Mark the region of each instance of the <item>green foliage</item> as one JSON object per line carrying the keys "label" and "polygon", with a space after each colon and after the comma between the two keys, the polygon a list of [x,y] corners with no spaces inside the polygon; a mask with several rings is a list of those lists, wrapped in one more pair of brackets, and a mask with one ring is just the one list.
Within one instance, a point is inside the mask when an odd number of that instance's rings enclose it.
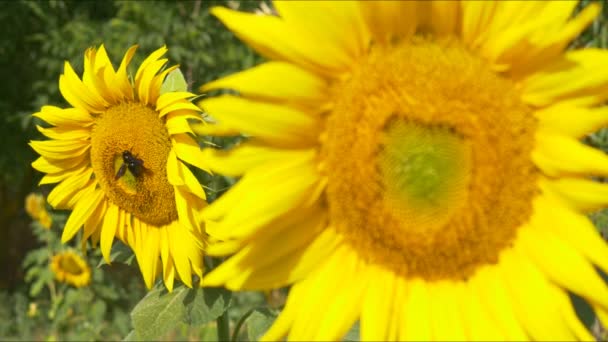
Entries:
{"label": "green foliage", "polygon": [[247,321],[247,339],[251,341],[258,341],[273,323],[277,316],[277,312],[275,312],[267,308],[256,309],[256,310],[252,312]]}
{"label": "green foliage", "polygon": [[134,339],[155,340],[176,329],[182,323],[192,326],[199,326],[204,325],[216,319],[230,306],[231,293],[223,289],[207,288],[190,289],[181,285],[169,293],[160,282],[156,287],[149,292],[136,306],[131,313],[134,331],[131,335]]}

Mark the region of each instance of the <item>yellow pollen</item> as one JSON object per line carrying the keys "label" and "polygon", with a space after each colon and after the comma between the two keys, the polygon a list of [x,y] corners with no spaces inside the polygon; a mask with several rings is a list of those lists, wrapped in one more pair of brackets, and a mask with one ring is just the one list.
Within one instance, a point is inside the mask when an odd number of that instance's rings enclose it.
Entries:
{"label": "yellow pollen", "polygon": [[[177,220],[178,216],[175,203],[173,186],[168,182],[166,166],[169,153],[172,147],[169,135],[164,122],[153,109],[138,103],[123,103],[110,108],[96,119],[91,140],[91,157],[93,170],[102,188],[112,203],[146,223],[156,226],[162,226]],[[124,155],[125,151],[129,154],[126,161]]]}
{"label": "yellow pollen", "polygon": [[520,95],[512,82],[494,73],[482,59],[474,55],[456,39],[438,39],[418,36],[389,47],[375,46],[366,60],[359,65],[349,79],[334,85],[335,106],[327,119],[321,154],[328,182],[327,199],[331,222],[368,261],[382,264],[407,277],[421,277],[429,281],[445,279],[466,279],[481,265],[496,263],[500,252],[512,242],[519,227],[528,220],[532,212],[531,203],[537,191],[536,180],[539,173],[530,158],[537,123],[530,110],[520,99]]}

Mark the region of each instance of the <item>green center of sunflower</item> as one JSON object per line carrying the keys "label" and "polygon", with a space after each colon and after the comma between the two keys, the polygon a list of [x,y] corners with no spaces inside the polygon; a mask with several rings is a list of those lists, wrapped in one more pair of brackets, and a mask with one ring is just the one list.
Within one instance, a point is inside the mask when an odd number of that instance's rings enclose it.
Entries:
{"label": "green center of sunflower", "polygon": [[470,148],[458,134],[445,127],[436,127],[423,125],[413,122],[398,120],[389,123],[385,129],[379,152],[377,156],[383,186],[386,190],[388,196],[392,197],[397,205],[404,204],[417,210],[430,210],[441,207],[446,207],[455,200],[454,195],[467,185],[470,162]]}
{"label": "green center of sunflower", "polygon": [[390,47],[375,46],[348,79],[334,86],[335,105],[327,120],[322,142],[321,156],[324,174],[327,178],[327,200],[330,222],[368,262],[382,264],[407,277],[421,277],[430,281],[445,279],[467,279],[479,266],[497,263],[500,251],[509,246],[517,234],[518,228],[528,221],[532,211],[532,200],[537,192],[536,179],[539,173],[531,159],[537,122],[512,82],[493,72],[483,60],[473,54],[457,40],[414,37]]}
{"label": "green center of sunflower", "polygon": [[146,223],[156,226],[162,226],[177,220],[178,216],[174,198],[174,187],[168,182],[166,167],[168,156],[172,146],[165,124],[156,111],[139,103],[123,103],[110,108],[96,119],[91,138],[91,153],[92,167],[100,185],[112,203]]}

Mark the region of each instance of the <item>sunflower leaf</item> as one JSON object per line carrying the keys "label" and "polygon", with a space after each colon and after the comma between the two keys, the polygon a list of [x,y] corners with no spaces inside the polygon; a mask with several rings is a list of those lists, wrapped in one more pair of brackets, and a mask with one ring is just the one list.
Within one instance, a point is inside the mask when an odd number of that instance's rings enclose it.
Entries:
{"label": "sunflower leaf", "polygon": [[247,332],[248,340],[253,341],[258,341],[263,334],[265,333],[277,317],[277,313],[267,308],[261,308],[253,311],[247,320]]}
{"label": "sunflower leaf", "polygon": [[178,326],[184,318],[186,314],[186,308],[184,305],[184,300],[189,291],[186,287],[179,287],[169,294],[161,283],[152,289],[135,307],[131,313],[131,317],[136,337],[135,339],[152,340],[157,340]]}
{"label": "sunflower leaf", "polygon": [[360,341],[360,326],[358,320],[351,328],[345,336],[344,335],[343,341],[347,342],[352,341]]}
{"label": "sunflower leaf", "polygon": [[188,91],[188,86],[186,81],[182,73],[179,68],[178,68],[168,74],[163,83],[161,87],[160,93],[163,94],[169,92],[183,92]]}
{"label": "sunflower leaf", "polygon": [[[110,262],[122,263],[127,265],[131,265],[135,257],[135,256],[131,248],[122,243],[117,241],[112,247],[110,255]],[[101,268],[103,266],[109,264],[103,258],[98,262],[97,268]]]}
{"label": "sunflower leaf", "polygon": [[200,288],[190,290],[184,301],[186,309],[186,314],[183,321],[185,323],[194,326],[202,325],[212,321],[224,313],[231,303],[231,292],[228,291],[222,288]]}

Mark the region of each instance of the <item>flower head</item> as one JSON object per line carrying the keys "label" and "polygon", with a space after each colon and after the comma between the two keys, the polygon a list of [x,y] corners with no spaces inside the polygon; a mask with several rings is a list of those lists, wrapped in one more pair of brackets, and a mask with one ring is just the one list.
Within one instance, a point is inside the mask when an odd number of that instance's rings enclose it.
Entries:
{"label": "flower head", "polygon": [[29,216],[33,219],[39,221],[42,226],[47,229],[50,229],[52,225],[52,219],[50,215],[46,209],[46,203],[43,196],[40,194],[35,193],[31,193],[26,197],[25,204],[25,209]]}
{"label": "flower head", "polygon": [[50,266],[57,280],[64,283],[70,284],[76,287],[83,287],[89,285],[91,278],[91,270],[85,260],[77,254],[71,251],[65,251],[53,256]]}
{"label": "flower head", "polygon": [[338,340],[359,319],[362,340],[458,340],[593,339],[574,312],[567,292],[583,297],[605,321],[608,317],[608,288],[595,268],[608,272],[608,248],[583,212],[608,205],[607,185],[592,180],[589,176],[608,175],[608,156],[581,143],[578,139],[608,123],[608,109],[601,104],[608,98],[608,52],[596,49],[565,51],[567,46],[598,14],[599,6],[589,5],[577,17],[569,18],[577,2],[395,1],[276,1],[277,15],[254,15],[215,7],[212,12],[239,37],[271,61],[205,85],[202,90],[229,88],[240,93],[203,99],[200,104],[219,124],[199,131],[206,133],[242,132],[252,139],[227,152],[209,149],[205,152],[212,171],[242,177],[234,187],[202,213],[212,224],[208,233],[215,239],[208,252],[217,256],[237,253],[207,276],[204,284],[239,289],[265,289],[293,284],[284,311],[266,335],[265,339]]}
{"label": "flower head", "polygon": [[118,238],[133,249],[147,286],[151,287],[158,275],[162,272],[165,285],[171,291],[175,277],[192,287],[192,274],[203,276],[202,252],[205,231],[198,218],[205,203],[205,193],[186,163],[202,168],[199,146],[190,134],[188,119],[200,120],[198,109],[186,99],[194,95],[188,92],[169,92],[161,94],[161,86],[166,75],[178,66],[163,69],[168,60],[163,57],[167,50],[164,46],[150,54],[139,67],[133,79],[128,76],[127,68],[138,46],[133,46],[125,54],[119,68],[115,70],[102,44],[99,49],[91,48],[86,51],[84,61],[84,72],[81,80],[67,61],[59,82],[61,92],[71,107],[64,109],[46,105],[35,115],[53,127],[37,127],[50,140],[30,142],[31,147],[42,156],[31,165],[45,174],[40,184],[59,183],[48,196],[48,202],[55,208],[73,210],[63,231],[62,241],[70,240],[84,225],[82,244],[89,239],[95,244],[100,242],[102,254],[109,263],[114,237]]}

